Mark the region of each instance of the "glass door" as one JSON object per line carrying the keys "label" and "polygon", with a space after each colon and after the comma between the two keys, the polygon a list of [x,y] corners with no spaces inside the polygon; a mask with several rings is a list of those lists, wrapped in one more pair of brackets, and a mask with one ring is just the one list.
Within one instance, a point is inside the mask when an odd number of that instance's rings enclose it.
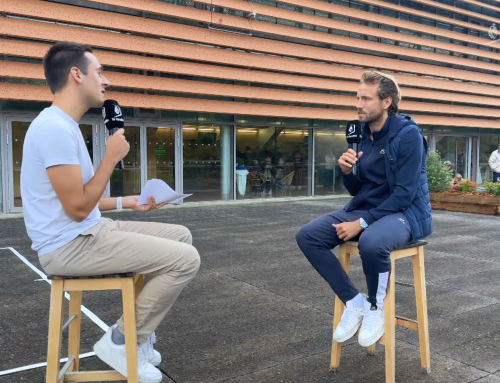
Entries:
{"label": "glass door", "polygon": [[[33,118],[18,118],[14,117],[7,119],[7,149],[8,158],[7,162],[8,186],[8,202],[7,211],[11,213],[22,212],[22,202],[20,188],[20,180],[22,161],[23,147],[26,133]],[[90,119],[88,120],[83,120],[80,126],[81,131],[92,161],[95,165],[98,160],[98,150],[94,150],[97,143],[97,130],[98,124],[96,120]]]}
{"label": "glass door", "polygon": [[9,199],[7,208],[8,212],[22,212],[22,202],[20,188],[20,180],[23,148],[25,136],[31,122],[31,120],[19,118],[21,119],[9,120],[7,124],[7,135],[8,157],[7,165],[8,171],[8,193]]}
{"label": "glass door", "polygon": [[236,127],[236,134],[237,195],[237,199],[267,198],[305,196],[311,194],[310,188],[312,175],[311,160],[310,129],[288,129],[272,126],[268,127],[256,126],[254,127]]}
{"label": "glass door", "polygon": [[182,159],[183,163],[182,170],[183,192],[193,194],[187,201],[232,200],[234,195],[233,188],[234,183],[232,177],[234,165],[233,156],[233,125],[196,125],[184,124],[182,128]]}
{"label": "glass door", "polygon": [[110,196],[113,197],[133,195],[137,195],[141,193],[142,188],[141,159],[141,128],[139,124],[136,126],[124,126],[125,136],[130,145],[130,150],[123,160],[124,169],[115,168],[110,179]]}
{"label": "glass door", "polygon": [[441,154],[443,161],[450,161],[452,165],[453,174],[460,174],[465,179],[469,179],[471,176],[470,166],[471,158],[471,150],[470,137],[450,136],[436,136],[436,150]]}
{"label": "glass door", "polygon": [[179,139],[179,135],[180,123],[170,123],[154,126],[157,124],[146,124],[145,157],[146,166],[145,173],[144,182],[153,179],[158,179],[162,180],[166,183],[173,189],[177,191],[181,190],[179,171],[179,161],[178,157],[180,144]]}

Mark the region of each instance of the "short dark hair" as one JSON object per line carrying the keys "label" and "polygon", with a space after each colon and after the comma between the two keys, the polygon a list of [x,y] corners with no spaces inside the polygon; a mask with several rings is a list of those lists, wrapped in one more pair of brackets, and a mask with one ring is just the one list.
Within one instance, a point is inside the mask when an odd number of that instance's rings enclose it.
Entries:
{"label": "short dark hair", "polygon": [[68,79],[68,75],[72,67],[76,67],[82,71],[86,76],[88,73],[88,66],[89,62],[85,56],[86,52],[92,53],[93,51],[91,47],[87,45],[71,42],[58,42],[52,46],[46,54],[43,61],[45,76],[49,86],[53,94],[61,90],[66,86]]}

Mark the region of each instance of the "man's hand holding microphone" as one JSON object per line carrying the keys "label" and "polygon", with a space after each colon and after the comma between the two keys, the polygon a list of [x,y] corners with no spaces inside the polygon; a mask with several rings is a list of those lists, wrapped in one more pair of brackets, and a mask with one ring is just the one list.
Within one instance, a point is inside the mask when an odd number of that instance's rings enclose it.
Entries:
{"label": "man's hand holding microphone", "polygon": [[[356,164],[364,152],[358,152],[358,145],[361,141],[362,137],[362,130],[360,121],[356,120],[348,123],[346,129],[346,137],[349,147],[347,151],[342,154],[338,161],[341,170],[346,176],[352,173],[356,174]],[[351,222],[346,222],[332,225],[335,229],[339,238],[345,241],[348,241],[358,235],[363,229],[359,220]]]}
{"label": "man's hand holding microphone", "polygon": [[111,163],[115,164],[119,164],[128,153],[130,149],[130,144],[126,140],[123,128],[119,128],[116,132],[109,136],[106,143],[106,147],[105,160],[107,157]]}
{"label": "man's hand holding microphone", "polygon": [[353,149],[348,149],[347,151],[343,153],[341,157],[339,158],[338,162],[342,172],[347,175],[352,173],[353,171],[353,167],[356,163],[361,157],[363,153],[364,152],[360,152],[356,153]]}
{"label": "man's hand holding microphone", "polygon": [[[106,143],[106,152],[104,160],[109,162],[115,166],[115,169],[123,170],[124,168],[123,158],[127,155],[130,149],[130,145],[127,141],[124,134],[124,121],[121,109],[116,100],[105,100],[102,111],[105,125],[109,132],[109,137]],[[122,207],[144,212],[164,206],[167,203],[157,204],[154,198],[150,196],[148,204],[142,205],[138,205],[139,195],[135,195],[133,196],[127,196],[122,198]]]}

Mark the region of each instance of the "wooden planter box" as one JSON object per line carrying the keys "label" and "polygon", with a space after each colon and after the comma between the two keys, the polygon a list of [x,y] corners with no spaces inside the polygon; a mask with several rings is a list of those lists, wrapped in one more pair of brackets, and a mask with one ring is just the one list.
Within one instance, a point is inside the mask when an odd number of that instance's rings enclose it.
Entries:
{"label": "wooden planter box", "polygon": [[451,211],[472,213],[492,215],[499,215],[500,201],[500,196],[483,195],[435,193],[431,192],[430,197],[431,204],[433,209]]}

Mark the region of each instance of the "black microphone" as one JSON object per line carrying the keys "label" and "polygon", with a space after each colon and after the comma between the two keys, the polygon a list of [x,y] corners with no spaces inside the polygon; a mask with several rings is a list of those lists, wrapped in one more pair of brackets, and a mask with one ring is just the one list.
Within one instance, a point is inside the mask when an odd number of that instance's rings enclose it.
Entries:
{"label": "black microphone", "polygon": [[[353,149],[356,153],[356,158],[358,154],[358,144],[361,143],[362,137],[362,130],[361,123],[358,119],[348,122],[346,129],[346,138],[348,145],[348,149]],[[354,164],[353,171],[356,175],[356,167]]]}
{"label": "black microphone", "polygon": [[[104,120],[105,125],[109,132],[109,135],[113,135],[117,131],[124,126],[124,121],[121,109],[116,100],[105,100],[102,110],[102,113]],[[116,166],[115,168],[120,169],[124,169],[124,164],[122,159]]]}

